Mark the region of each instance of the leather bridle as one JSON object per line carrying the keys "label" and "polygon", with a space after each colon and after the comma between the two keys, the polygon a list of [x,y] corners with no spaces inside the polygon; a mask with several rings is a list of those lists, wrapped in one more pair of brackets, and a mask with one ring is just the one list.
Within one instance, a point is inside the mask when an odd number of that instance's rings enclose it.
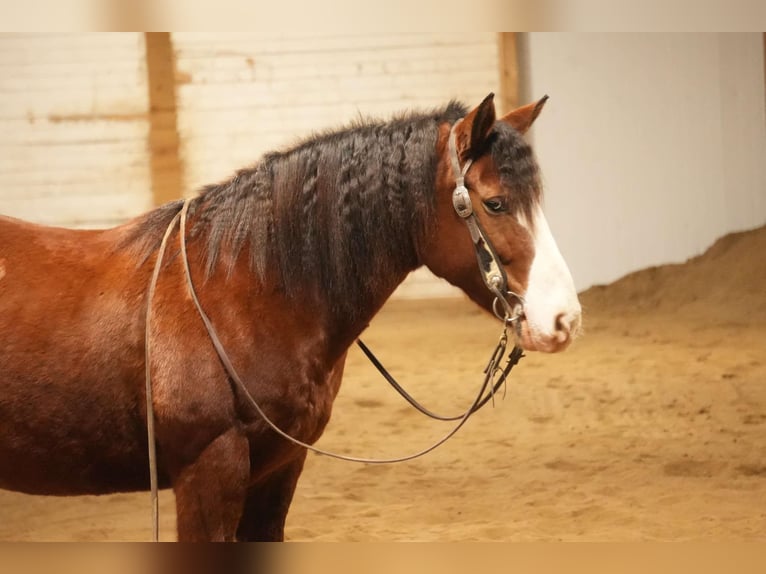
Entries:
{"label": "leather bridle", "polygon": [[[398,384],[360,339],[356,342],[391,385],[411,404],[421,412],[432,418],[458,422],[447,434],[430,446],[413,454],[385,459],[354,457],[326,451],[291,436],[274,423],[262,409],[239,376],[223,346],[210,319],[202,308],[193,283],[186,248],[186,221],[191,199],[186,199],[181,210],[168,225],[158,252],[147,295],[145,338],[145,375],[146,409],[151,493],[152,501],[153,541],[159,540],[158,486],[153,397],[150,362],[150,327],[151,305],[169,238],[178,221],[182,264],[184,269],[188,291],[216,351],[228,376],[241,394],[270,428],[280,436],[297,445],[320,454],[347,461],[378,464],[408,461],[427,454],[448,440],[467,422],[468,418],[491,399],[523,355],[522,348],[515,344],[507,357],[505,365],[501,366],[507,348],[509,327],[514,325],[514,336],[518,337],[520,320],[523,316],[523,298],[508,289],[506,276],[501,262],[481,227],[473,209],[468,190],[465,185],[465,176],[472,163],[470,159],[460,168],[455,143],[455,123],[449,135],[449,152],[457,186],[453,193],[453,205],[458,215],[466,222],[475,248],[480,270],[485,284],[495,296],[493,310],[504,326],[500,339],[484,371],[485,377],[474,401],[463,414],[446,417],[433,413],[421,405]],[[514,306],[508,300],[509,295],[518,301]]]}
{"label": "leather bridle", "polygon": [[[451,165],[455,179],[456,185],[452,198],[454,209],[467,225],[476,253],[479,269],[483,280],[488,289],[494,294],[493,311],[497,317],[507,323],[514,323],[518,326],[523,315],[524,300],[522,296],[508,289],[507,277],[501,261],[494,248],[484,232],[474,211],[469,192],[465,184],[465,177],[474,160],[468,158],[461,169],[456,146],[456,128],[463,120],[459,120],[451,128],[448,145]],[[511,305],[508,297],[513,297],[517,301],[515,305]],[[498,302],[502,307],[502,313],[498,306]]]}

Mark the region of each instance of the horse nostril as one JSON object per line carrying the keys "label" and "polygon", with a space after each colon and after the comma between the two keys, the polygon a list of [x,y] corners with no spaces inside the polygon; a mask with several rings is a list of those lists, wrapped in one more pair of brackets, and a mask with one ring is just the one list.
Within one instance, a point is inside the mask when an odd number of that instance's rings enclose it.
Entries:
{"label": "horse nostril", "polygon": [[556,317],[555,324],[555,332],[565,341],[572,336],[576,335],[579,329],[580,323],[580,314],[571,314],[561,313]]}
{"label": "horse nostril", "polygon": [[566,342],[569,338],[572,332],[574,326],[572,320],[565,313],[561,313],[556,316],[555,323],[555,331],[558,337],[561,342]]}

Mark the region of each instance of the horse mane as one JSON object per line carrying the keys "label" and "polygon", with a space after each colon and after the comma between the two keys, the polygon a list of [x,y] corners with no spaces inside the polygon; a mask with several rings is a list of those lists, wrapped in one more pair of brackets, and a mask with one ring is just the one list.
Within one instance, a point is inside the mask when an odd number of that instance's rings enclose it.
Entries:
{"label": "horse mane", "polygon": [[[375,296],[380,279],[417,265],[416,244],[431,222],[435,204],[434,186],[437,164],[436,147],[439,125],[445,122],[452,124],[467,113],[467,107],[453,100],[444,108],[426,113],[407,113],[390,121],[360,120],[343,129],[316,134],[283,151],[271,153],[223,183],[205,186],[190,206],[189,241],[206,241],[202,250],[207,278],[222,264],[229,274],[245,249],[251,269],[262,281],[273,280],[290,296],[305,294],[307,286],[329,295],[335,310],[351,318]],[[512,208],[531,214],[531,202],[540,198],[536,164],[530,149],[515,130],[498,122],[491,151],[506,189],[513,189]],[[144,262],[159,245],[158,237],[183,203],[176,200],[145,215],[132,233],[142,244]]]}

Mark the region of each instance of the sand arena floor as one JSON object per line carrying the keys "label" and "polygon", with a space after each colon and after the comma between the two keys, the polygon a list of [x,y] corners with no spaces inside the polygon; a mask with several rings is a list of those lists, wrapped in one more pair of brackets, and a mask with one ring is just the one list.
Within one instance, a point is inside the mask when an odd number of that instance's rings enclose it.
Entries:
{"label": "sand arena floor", "polygon": [[[721,238],[707,253],[682,265],[648,269],[583,294],[586,334],[560,356],[529,354],[515,370],[504,396],[475,416],[450,442],[421,460],[393,466],[354,465],[310,454],[288,518],[287,539],[304,541],[479,540],[763,540],[766,527],[766,228]],[[396,376],[421,400],[436,410],[457,414],[469,404],[481,381],[481,370],[500,332],[496,323],[465,300],[391,301],[363,337]],[[366,456],[398,455],[418,450],[445,432],[445,423],[430,422],[404,404],[354,348],[329,427],[320,442],[323,447]],[[70,498],[35,497],[0,490],[0,540],[149,540],[150,499],[146,493]],[[161,493],[162,539],[174,539],[174,509],[171,491]]]}

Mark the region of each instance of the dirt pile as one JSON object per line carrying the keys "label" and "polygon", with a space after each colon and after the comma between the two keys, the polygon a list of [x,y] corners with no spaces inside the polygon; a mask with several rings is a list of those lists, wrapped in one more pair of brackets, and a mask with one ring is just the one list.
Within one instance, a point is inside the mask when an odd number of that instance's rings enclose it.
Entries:
{"label": "dirt pile", "polygon": [[680,315],[733,323],[751,324],[766,321],[766,225],[753,230],[729,234],[717,240],[706,252],[683,263],[652,267],[632,273],[609,285],[594,286],[580,295],[585,310],[600,310],[617,313],[644,313],[654,311],[667,315]]}

